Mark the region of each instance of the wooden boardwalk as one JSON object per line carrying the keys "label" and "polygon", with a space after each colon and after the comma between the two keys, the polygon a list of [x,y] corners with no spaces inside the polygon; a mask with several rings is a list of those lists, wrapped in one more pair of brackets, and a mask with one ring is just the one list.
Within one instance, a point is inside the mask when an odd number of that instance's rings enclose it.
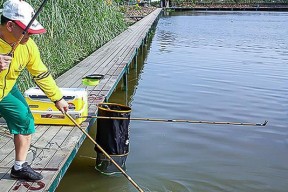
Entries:
{"label": "wooden boardwalk", "polygon": [[[152,25],[156,22],[162,9],[156,9],[156,10],[133,25],[123,32],[118,36],[103,46],[77,65],[59,77],[56,81],[60,87],[79,87],[86,88],[88,93],[89,113],[96,113],[98,103],[108,100],[121,79],[124,78],[123,82],[127,84],[127,75],[130,63],[137,57],[138,50],[146,40]],[[69,126],[37,126],[37,132],[32,136],[32,141],[28,155],[28,163],[44,175],[44,180],[33,183],[10,178],[10,170],[14,162],[14,153],[13,136],[5,128],[5,123],[0,128],[0,192],[15,191],[55,191],[58,185],[72,161],[86,136],[77,127]],[[98,85],[94,87],[87,87],[82,84],[82,77],[95,73],[105,75]],[[82,127],[87,130],[94,120],[91,120],[89,124],[88,120],[82,123]]]}

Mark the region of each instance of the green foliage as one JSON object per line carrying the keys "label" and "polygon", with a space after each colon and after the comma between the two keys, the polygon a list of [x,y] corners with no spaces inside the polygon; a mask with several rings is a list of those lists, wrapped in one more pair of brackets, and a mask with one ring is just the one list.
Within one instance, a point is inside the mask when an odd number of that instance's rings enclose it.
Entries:
{"label": "green foliage", "polygon": [[159,7],[160,5],[160,0],[156,0],[158,1],[153,1],[149,4],[154,7]]}
{"label": "green foliage", "polygon": [[118,6],[120,3],[122,5],[127,4],[127,0],[114,0],[116,4],[117,2]]}
{"label": "green foliage", "polygon": [[127,6],[119,6],[119,9],[121,13],[126,13],[127,9]]}
{"label": "green foliage", "polygon": [[140,8],[139,4],[135,4],[134,6],[134,10],[141,10],[141,6]]}
{"label": "green foliage", "polygon": [[[105,1],[98,0],[94,1],[88,0],[60,0],[54,1],[50,0],[45,6],[37,19],[47,30],[46,34],[32,36],[39,48],[43,61],[49,69],[55,78],[62,74],[75,65],[81,60],[86,57],[107,42],[116,36],[127,28],[127,24],[124,22],[124,18],[117,6],[111,5],[107,5]],[[33,83],[28,73],[24,72],[18,81],[22,91],[33,85]],[[26,0],[32,5],[36,11],[40,5],[41,1]]]}

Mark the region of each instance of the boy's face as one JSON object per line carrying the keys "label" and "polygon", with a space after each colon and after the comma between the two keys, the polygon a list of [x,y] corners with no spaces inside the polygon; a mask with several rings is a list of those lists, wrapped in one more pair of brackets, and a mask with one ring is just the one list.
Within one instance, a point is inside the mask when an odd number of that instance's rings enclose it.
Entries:
{"label": "boy's face", "polygon": [[[6,26],[8,30],[9,32],[10,30],[11,35],[11,39],[13,42],[17,42],[20,38],[24,30],[15,23],[12,21],[8,21],[6,25]],[[26,33],[22,39],[20,43],[21,44],[25,44],[29,40],[30,34],[28,33]]]}

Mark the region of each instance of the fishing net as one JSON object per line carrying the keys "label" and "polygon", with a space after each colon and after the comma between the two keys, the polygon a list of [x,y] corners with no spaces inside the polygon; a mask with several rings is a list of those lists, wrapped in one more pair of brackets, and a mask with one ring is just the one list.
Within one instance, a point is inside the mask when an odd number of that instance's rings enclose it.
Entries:
{"label": "fishing net", "polygon": [[[127,119],[105,119],[97,118],[97,128],[96,141],[110,156],[123,170],[126,170],[125,162],[129,152],[129,128],[131,108],[123,105],[112,103],[102,103],[98,105],[98,116],[109,117],[114,117],[129,118]],[[95,146],[95,150],[97,154],[96,163],[96,169],[102,173],[107,174],[121,173],[118,169],[99,149]]]}

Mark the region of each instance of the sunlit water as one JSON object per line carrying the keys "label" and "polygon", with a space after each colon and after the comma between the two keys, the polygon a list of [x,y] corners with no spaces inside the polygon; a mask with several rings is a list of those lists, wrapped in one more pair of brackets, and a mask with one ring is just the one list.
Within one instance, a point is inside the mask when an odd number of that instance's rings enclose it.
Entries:
{"label": "sunlit water", "polygon": [[[181,12],[163,16],[159,21],[144,64],[137,75],[136,71],[130,70],[128,102],[132,109],[132,117],[218,121],[262,123],[266,120],[270,121],[265,127],[253,126],[217,125],[139,121],[131,121],[130,142],[130,152],[126,162],[128,175],[146,191],[159,192],[226,192],[288,192],[288,48],[288,13],[270,12]],[[86,140],[58,188],[57,191],[133,192],[138,190],[123,176],[103,176],[94,169],[95,161],[90,157],[96,157],[91,142]],[[111,102],[125,103],[125,93],[119,90],[112,95]],[[95,135],[93,129],[90,134]]]}

